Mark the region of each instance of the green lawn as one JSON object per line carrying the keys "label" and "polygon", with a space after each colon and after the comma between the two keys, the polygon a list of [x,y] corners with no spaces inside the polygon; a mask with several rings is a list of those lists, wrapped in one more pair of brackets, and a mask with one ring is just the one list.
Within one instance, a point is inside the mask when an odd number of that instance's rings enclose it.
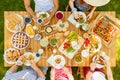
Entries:
{"label": "green lawn", "polygon": [[[5,68],[3,62],[4,45],[4,11],[24,11],[25,9],[23,4],[23,0],[0,0],[0,80],[2,80],[2,76],[3,77],[5,73],[8,68]],[[120,0],[111,0],[111,2],[105,6],[101,7],[99,7],[98,6],[97,11],[116,11],[117,15],[116,17],[120,19],[120,6],[119,4]],[[120,52],[120,38],[116,40],[116,53],[117,55],[116,64],[117,62],[116,67],[112,68],[114,79],[115,80],[120,80],[120,54],[119,56]],[[67,6],[68,0],[59,0],[60,2],[60,6],[59,10],[60,10],[64,11],[66,6]],[[75,73],[76,75],[76,68],[73,68],[74,72],[73,70],[73,73],[75,76],[77,78],[74,80],[80,80],[80,78],[76,76]],[[48,73],[47,76],[47,80],[49,80],[49,74],[51,73]],[[32,8],[34,8],[33,3],[31,4],[32,6]]]}

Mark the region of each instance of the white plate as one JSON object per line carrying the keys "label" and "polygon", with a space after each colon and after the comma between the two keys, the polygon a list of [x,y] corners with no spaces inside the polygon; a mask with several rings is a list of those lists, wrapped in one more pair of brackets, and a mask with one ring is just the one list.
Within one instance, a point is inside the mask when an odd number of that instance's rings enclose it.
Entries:
{"label": "white plate", "polygon": [[81,55],[86,58],[87,57],[89,56],[89,50],[82,50]]}
{"label": "white plate", "polygon": [[20,56],[20,53],[18,52],[19,51],[14,48],[10,48],[6,50],[5,49],[4,55],[4,59],[6,63],[11,64],[16,64],[16,62],[10,61],[7,60],[7,56],[6,53],[10,51],[11,49],[11,51],[16,50],[19,56]]}
{"label": "white plate", "polygon": [[[57,69],[63,68],[65,64],[65,58],[63,56],[59,55],[55,55],[54,57],[53,55],[52,62],[52,66]],[[54,61],[59,58],[60,58],[61,60],[62,61],[58,64]]]}
{"label": "white plate", "polygon": [[[36,15],[38,18],[40,14],[47,14],[47,17],[42,19],[43,20],[49,17],[51,15],[47,12],[38,12]],[[45,24],[45,25],[49,24],[50,20],[49,22]]]}
{"label": "white plate", "polygon": [[[22,16],[18,14],[13,14],[17,16],[21,19],[21,23],[18,23],[21,25],[17,25],[17,23],[15,27],[18,27],[20,29],[18,31],[14,29],[15,30],[10,29],[8,23],[9,22],[6,18],[5,25],[8,30],[9,31],[13,33],[15,33],[23,30],[24,28],[24,20]],[[21,26],[21,27],[20,28],[20,26]]]}
{"label": "white plate", "polygon": [[84,23],[81,23],[81,24],[75,20],[73,14],[70,15],[68,19],[68,21],[70,21],[74,26],[79,27],[81,25],[82,25],[86,22],[87,18],[85,13],[83,12],[78,12],[79,14],[83,16],[85,21],[84,22]]}
{"label": "white plate", "polygon": [[[27,56],[32,55],[34,58],[35,63],[37,63],[39,61],[40,57],[41,56],[37,57],[36,54],[37,53],[27,52],[24,54],[25,57],[29,57]],[[29,66],[30,66],[30,61],[28,59],[25,63],[24,61],[24,65]]]}
{"label": "white plate", "polygon": [[[103,68],[104,66],[105,65],[97,64],[96,63],[96,68]],[[94,62],[95,62],[96,56],[94,56],[92,60]]]}

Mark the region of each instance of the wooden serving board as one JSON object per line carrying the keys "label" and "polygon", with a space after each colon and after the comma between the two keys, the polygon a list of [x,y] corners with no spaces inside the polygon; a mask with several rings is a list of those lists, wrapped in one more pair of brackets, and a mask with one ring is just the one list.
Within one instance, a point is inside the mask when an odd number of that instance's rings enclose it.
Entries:
{"label": "wooden serving board", "polygon": [[77,55],[77,52],[82,46],[84,42],[84,39],[82,37],[78,37],[78,40],[80,41],[77,41],[79,45],[79,48],[75,49],[75,51],[71,53],[67,53],[66,50],[64,50],[63,46],[64,48],[64,43],[68,41],[66,38],[61,45],[58,50],[63,54],[70,59],[72,59],[73,58],[76,53]]}

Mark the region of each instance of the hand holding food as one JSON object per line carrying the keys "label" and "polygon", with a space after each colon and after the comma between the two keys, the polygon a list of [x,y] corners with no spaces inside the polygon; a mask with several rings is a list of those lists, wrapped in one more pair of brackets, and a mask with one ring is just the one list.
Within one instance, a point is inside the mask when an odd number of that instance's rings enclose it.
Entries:
{"label": "hand holding food", "polygon": [[74,11],[73,14],[74,18],[77,19],[79,18],[79,15],[77,11]]}

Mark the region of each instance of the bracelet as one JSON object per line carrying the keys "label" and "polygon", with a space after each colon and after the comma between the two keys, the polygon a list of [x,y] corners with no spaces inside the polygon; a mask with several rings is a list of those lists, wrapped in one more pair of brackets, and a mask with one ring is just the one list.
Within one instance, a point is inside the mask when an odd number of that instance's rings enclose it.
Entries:
{"label": "bracelet", "polygon": [[73,11],[71,12],[77,11],[77,9],[75,8],[70,9]]}

